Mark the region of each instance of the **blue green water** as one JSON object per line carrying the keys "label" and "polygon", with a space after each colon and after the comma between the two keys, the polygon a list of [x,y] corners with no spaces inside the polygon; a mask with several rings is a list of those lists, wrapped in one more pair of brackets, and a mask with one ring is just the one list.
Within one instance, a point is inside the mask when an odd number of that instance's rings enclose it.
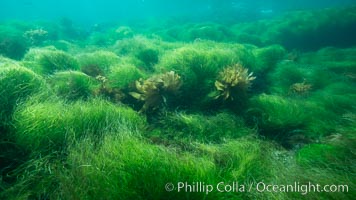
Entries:
{"label": "blue green water", "polygon": [[117,1],[103,0],[99,1],[95,0],[78,0],[74,1],[66,0],[61,1],[47,0],[20,0],[18,1],[4,0],[0,2],[1,11],[0,19],[14,19],[33,20],[56,19],[62,17],[67,17],[75,21],[86,23],[94,23],[110,21],[115,21],[125,19],[144,19],[148,17],[188,16],[195,17],[199,17],[199,15],[207,15],[219,13],[224,14],[228,11],[235,15],[245,14],[254,15],[265,15],[273,12],[277,13],[285,11],[315,8],[321,8],[356,4],[354,0],[342,0],[338,1],[330,0],[321,1],[293,0],[289,1],[275,0],[256,1],[220,0],[187,0],[173,1],[147,0]]}

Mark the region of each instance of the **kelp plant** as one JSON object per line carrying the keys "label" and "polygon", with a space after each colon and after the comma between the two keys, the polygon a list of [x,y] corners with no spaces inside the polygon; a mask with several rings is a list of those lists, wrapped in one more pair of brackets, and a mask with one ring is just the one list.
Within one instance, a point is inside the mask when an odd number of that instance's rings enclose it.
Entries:
{"label": "kelp plant", "polygon": [[100,82],[100,87],[95,90],[94,91],[94,96],[102,96],[107,98],[113,102],[117,103],[121,101],[125,96],[124,94],[119,88],[110,86],[109,81],[110,80],[106,77],[101,75],[99,75],[95,77],[96,80]]}
{"label": "kelp plant", "polygon": [[129,94],[133,97],[141,101],[144,101],[144,105],[142,107],[140,111],[144,112],[150,109],[153,110],[157,109],[162,103],[166,103],[166,95],[176,95],[182,83],[179,75],[174,72],[175,71],[171,71],[166,73],[153,76],[146,80],[139,79],[139,80],[135,82],[135,85],[137,92],[130,92]]}
{"label": "kelp plant", "polygon": [[223,100],[229,100],[233,101],[236,97],[236,95],[240,92],[245,93],[247,89],[251,86],[251,83],[256,77],[253,76],[253,72],[249,73],[247,68],[245,68],[240,64],[236,64],[226,68],[222,71],[219,74],[218,80],[215,81],[215,86],[218,92],[214,99],[223,98]]}
{"label": "kelp plant", "polygon": [[290,86],[289,90],[289,94],[294,95],[304,96],[305,95],[309,93],[312,88],[312,85],[311,84],[307,84],[305,79],[303,82],[295,83]]}

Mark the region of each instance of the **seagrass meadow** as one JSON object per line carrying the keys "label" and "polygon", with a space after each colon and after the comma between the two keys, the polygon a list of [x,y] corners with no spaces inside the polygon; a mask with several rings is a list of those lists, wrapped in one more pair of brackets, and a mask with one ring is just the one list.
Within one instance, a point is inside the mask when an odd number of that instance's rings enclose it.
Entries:
{"label": "seagrass meadow", "polygon": [[[189,3],[180,6],[189,8],[188,13],[199,7],[194,15],[181,11],[172,12],[177,16],[161,16],[145,13],[142,6],[124,18],[89,25],[70,17],[30,19],[0,19],[0,200],[52,200],[199,199],[275,199],[279,200],[310,199],[353,200],[356,193],[356,5],[346,5],[283,11],[279,12],[269,9],[251,11],[251,7],[242,7],[234,1],[210,1],[212,8],[203,7],[198,1],[189,7]],[[24,4],[26,8],[36,5],[36,1]]]}

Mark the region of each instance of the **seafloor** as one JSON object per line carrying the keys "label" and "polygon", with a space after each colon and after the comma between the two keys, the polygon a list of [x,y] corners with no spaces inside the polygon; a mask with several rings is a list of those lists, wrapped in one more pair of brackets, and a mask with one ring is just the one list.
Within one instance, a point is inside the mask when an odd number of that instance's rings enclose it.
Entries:
{"label": "seafloor", "polygon": [[209,21],[192,21],[175,18],[142,22],[97,24],[91,27],[81,27],[66,18],[56,21],[2,21],[0,25],[0,199],[175,199],[354,199],[356,182],[356,157],[355,153],[356,135],[356,7],[291,12],[274,18],[241,23]]}

